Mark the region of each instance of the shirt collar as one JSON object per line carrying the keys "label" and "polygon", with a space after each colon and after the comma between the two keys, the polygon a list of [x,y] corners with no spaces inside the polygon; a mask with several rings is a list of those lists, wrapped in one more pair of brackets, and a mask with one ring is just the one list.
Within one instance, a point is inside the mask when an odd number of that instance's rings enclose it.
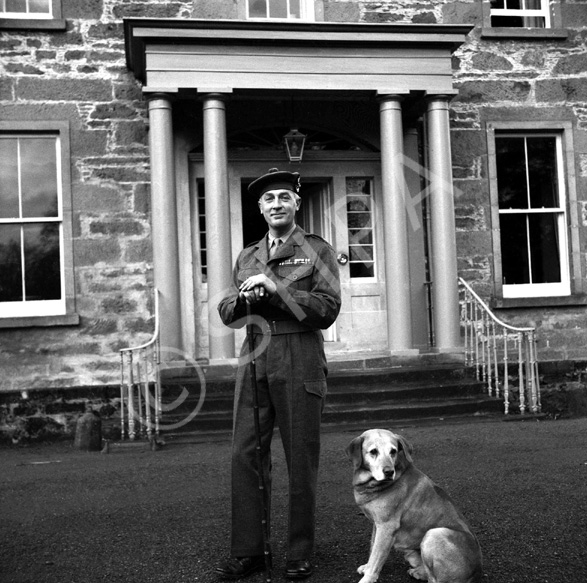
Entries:
{"label": "shirt collar", "polygon": [[294,224],[290,230],[285,234],[278,237],[274,237],[269,231],[268,234],[268,245],[270,249],[275,239],[281,239],[282,243],[285,243],[290,236],[291,236],[295,229],[297,225],[294,222]]}

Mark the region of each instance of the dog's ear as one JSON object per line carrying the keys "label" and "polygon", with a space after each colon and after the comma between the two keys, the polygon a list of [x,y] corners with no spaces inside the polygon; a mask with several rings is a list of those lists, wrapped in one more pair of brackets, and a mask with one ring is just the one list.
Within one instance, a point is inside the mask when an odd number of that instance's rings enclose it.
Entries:
{"label": "dog's ear", "polygon": [[413,447],[410,442],[408,442],[402,435],[397,435],[399,446],[399,450],[403,452],[405,457],[407,461],[411,463],[413,462],[412,455],[413,451]]}
{"label": "dog's ear", "polygon": [[346,454],[353,463],[354,471],[360,468],[363,462],[362,453],[363,437],[362,435],[353,439],[345,449]]}

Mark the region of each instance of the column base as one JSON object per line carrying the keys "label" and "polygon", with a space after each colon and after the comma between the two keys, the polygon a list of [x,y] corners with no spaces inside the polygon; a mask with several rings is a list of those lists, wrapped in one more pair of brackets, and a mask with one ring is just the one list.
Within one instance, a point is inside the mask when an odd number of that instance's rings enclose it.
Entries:
{"label": "column base", "polygon": [[217,367],[224,366],[228,367],[237,368],[240,360],[236,357],[231,358],[213,358],[209,359],[207,365]]}
{"label": "column base", "polygon": [[455,347],[434,347],[430,349],[430,352],[436,354],[444,354],[465,355],[465,348],[462,346],[457,346]]}
{"label": "column base", "polygon": [[393,357],[418,357],[421,353],[419,349],[399,349],[393,350],[393,349],[389,351],[389,355]]}

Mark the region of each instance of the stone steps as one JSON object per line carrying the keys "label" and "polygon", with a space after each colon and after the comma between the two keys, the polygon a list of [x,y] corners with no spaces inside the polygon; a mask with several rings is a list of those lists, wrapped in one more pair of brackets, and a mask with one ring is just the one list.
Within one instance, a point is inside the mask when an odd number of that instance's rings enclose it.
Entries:
{"label": "stone steps", "polygon": [[[482,384],[471,377],[468,371],[461,366],[443,366],[439,367],[402,368],[354,371],[335,370],[328,378],[328,394],[323,415],[323,426],[325,430],[349,425],[363,425],[393,423],[408,420],[428,420],[448,417],[490,415],[499,415],[504,411],[501,400],[489,397],[484,393]],[[186,378],[167,381],[163,389],[164,411],[162,429],[164,434],[170,437],[188,433],[199,434],[229,432],[231,428],[234,387],[234,378],[207,379],[204,392],[198,380]]]}

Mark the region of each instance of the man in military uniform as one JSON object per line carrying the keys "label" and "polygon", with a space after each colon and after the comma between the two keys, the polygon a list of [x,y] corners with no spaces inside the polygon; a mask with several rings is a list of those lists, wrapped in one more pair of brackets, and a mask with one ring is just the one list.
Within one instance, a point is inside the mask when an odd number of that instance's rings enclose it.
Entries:
{"label": "man in military uniform", "polygon": [[[309,577],[312,573],[310,559],[314,544],[316,491],[320,444],[320,420],[326,394],[327,367],[321,330],[333,325],[340,309],[340,286],[338,268],[332,247],[320,237],[307,233],[296,224],[295,215],[301,204],[299,174],[273,169],[250,184],[247,192],[258,199],[258,204],[270,230],[262,240],[245,248],[236,260],[231,288],[218,307],[222,321],[230,327],[242,327],[245,323],[248,302],[255,323],[254,336],[257,387],[259,399],[261,450],[267,509],[269,505],[271,470],[270,447],[275,421],[279,427],[286,457],[289,479],[289,522],[285,576],[292,579]],[[252,388],[249,364],[240,368],[235,397],[232,464],[232,524],[231,557],[216,568],[223,578],[239,579],[264,568],[263,551],[262,508],[258,482]],[[247,355],[249,351],[246,340],[241,355]]]}

